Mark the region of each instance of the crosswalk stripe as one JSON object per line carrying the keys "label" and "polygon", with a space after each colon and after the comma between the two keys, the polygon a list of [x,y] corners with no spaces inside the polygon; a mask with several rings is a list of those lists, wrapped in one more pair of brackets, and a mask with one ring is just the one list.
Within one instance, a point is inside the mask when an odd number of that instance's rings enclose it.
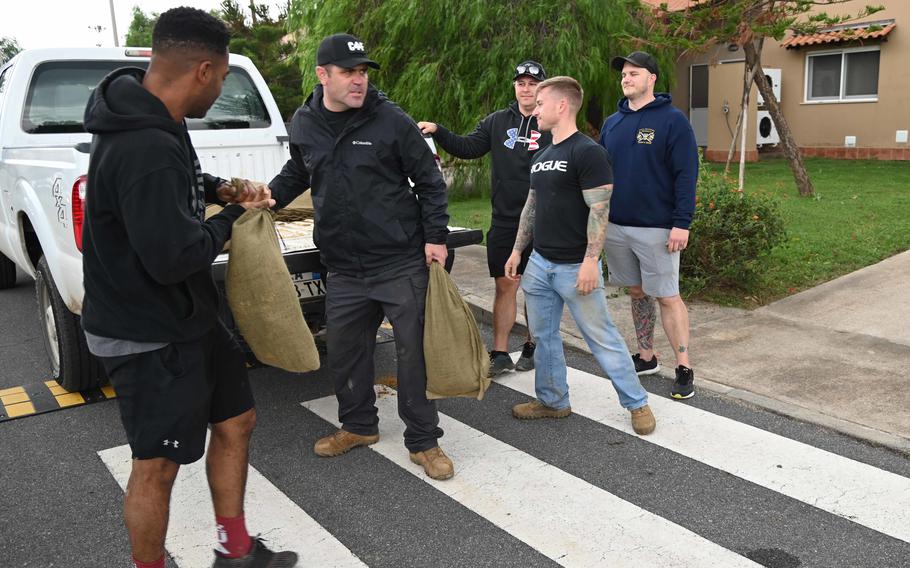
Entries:
{"label": "crosswalk stripe", "polygon": [[[641,439],[774,491],[903,541],[910,542],[910,479],[770,432],[675,401],[652,395],[648,400],[658,422],[655,432]],[[620,407],[616,393],[608,379],[570,368],[568,374],[571,404],[574,413],[611,427],[634,435],[628,412]],[[534,397],[534,371],[510,373],[497,379],[498,384]]]}
{"label": "crosswalk stripe", "polygon": [[[371,449],[563,566],[584,567],[638,568],[642,566],[693,568],[722,566],[726,568],[755,567],[759,565],[659,516],[655,515],[440,412],[440,425],[446,432],[442,446],[455,463],[456,475],[450,480],[439,482],[427,478],[421,467],[411,463],[402,442],[404,427],[397,414],[397,397],[395,391],[377,384],[377,405],[382,426],[382,438]],[[337,425],[337,402],[333,396],[300,403],[322,418]]]}
{"label": "crosswalk stripe", "polygon": [[[245,513],[249,530],[265,538],[268,548],[297,551],[302,560],[301,565],[331,568],[363,568],[365,564],[283,493],[251,466],[248,475]],[[214,516],[205,473],[205,458],[181,468],[172,493],[170,519],[166,548],[180,568],[209,568],[214,560],[215,529]],[[97,452],[124,491],[131,471],[131,452],[128,444]]]}

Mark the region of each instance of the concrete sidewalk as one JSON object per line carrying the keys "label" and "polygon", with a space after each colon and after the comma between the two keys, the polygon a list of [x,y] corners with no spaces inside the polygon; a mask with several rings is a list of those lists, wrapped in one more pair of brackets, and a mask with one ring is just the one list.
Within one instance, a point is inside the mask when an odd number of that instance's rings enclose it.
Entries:
{"label": "concrete sidewalk", "polygon": [[[849,435],[904,452],[910,451],[910,284],[910,251],[751,312],[704,303],[690,303],[691,350],[697,388],[710,390],[796,418],[829,427]],[[458,249],[452,275],[466,301],[471,304],[478,320],[490,324],[494,287],[487,268],[485,247],[477,245]],[[606,288],[611,316],[630,346],[635,346],[635,334],[627,295],[619,288]],[[655,346],[662,365],[661,375],[673,380],[673,353],[660,326],[655,333]],[[567,309],[563,317],[562,332],[566,344],[587,351],[587,347]]]}

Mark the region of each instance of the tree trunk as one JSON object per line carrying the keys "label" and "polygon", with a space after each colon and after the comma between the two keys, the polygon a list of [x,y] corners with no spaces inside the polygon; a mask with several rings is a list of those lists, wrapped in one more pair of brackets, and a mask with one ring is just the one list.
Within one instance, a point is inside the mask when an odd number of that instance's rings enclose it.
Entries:
{"label": "tree trunk", "polygon": [[737,145],[737,142],[741,135],[744,124],[744,120],[748,109],[751,86],[754,80],[755,68],[744,63],[743,94],[741,102],[741,111],[737,119],[736,127],[733,134],[725,165],[724,175],[729,174],[730,165]]}
{"label": "tree trunk", "polygon": [[779,133],[785,154],[791,169],[800,195],[805,197],[814,195],[814,189],[805,167],[801,153],[793,137],[792,132],[781,110],[779,103],[776,99],[770,86],[764,78],[765,75],[760,60],[760,55],[752,41],[746,41],[743,46],[746,59],[746,64],[754,68],[759,79],[756,83]]}

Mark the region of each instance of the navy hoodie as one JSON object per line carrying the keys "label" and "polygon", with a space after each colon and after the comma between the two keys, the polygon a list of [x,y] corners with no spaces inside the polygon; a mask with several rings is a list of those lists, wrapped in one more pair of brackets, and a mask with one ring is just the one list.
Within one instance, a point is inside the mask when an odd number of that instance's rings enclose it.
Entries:
{"label": "navy hoodie", "polygon": [[606,119],[601,131],[600,142],[608,151],[612,159],[614,174],[614,187],[610,206],[609,221],[617,225],[643,227],[689,229],[695,209],[695,195],[698,172],[698,152],[693,130],[686,116],[672,105],[671,95],[657,92],[655,100],[637,111],[630,110],[627,97],[618,103],[618,111]]}
{"label": "navy hoodie", "polygon": [[184,342],[199,338],[217,324],[220,298],[212,276],[211,265],[230,235],[232,223],[245,211],[240,205],[229,205],[221,213],[203,221],[205,200],[216,201],[215,191],[220,179],[202,174],[185,126],[174,121],[163,102],[141,86],[144,70],[125,67],[108,75],[91,94],[85,113],[85,129],[93,134],[87,181],[86,215],[83,230],[83,269],[85,293],[82,314],[83,329],[96,336],[140,342]]}

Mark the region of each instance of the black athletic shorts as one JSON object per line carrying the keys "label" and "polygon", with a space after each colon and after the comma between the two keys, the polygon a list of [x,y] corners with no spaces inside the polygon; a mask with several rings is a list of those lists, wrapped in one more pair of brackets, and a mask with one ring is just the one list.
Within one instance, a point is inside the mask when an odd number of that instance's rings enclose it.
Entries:
{"label": "black athletic shorts", "polygon": [[241,348],[227,329],[219,322],[212,330],[198,340],[182,343],[172,343],[161,349],[144,353],[113,357],[100,357],[116,392],[122,419],[134,459],[167,458],[179,464],[189,464],[203,457],[208,424],[221,422],[244,413],[255,405],[248,380],[245,356]]}
{"label": "black athletic shorts", "polygon": [[[490,277],[505,277],[504,267],[512,252],[515,242],[517,234],[517,228],[507,228],[492,226],[487,233],[487,258]],[[523,274],[533,247],[529,244],[523,253],[521,262],[518,269],[518,274]]]}

